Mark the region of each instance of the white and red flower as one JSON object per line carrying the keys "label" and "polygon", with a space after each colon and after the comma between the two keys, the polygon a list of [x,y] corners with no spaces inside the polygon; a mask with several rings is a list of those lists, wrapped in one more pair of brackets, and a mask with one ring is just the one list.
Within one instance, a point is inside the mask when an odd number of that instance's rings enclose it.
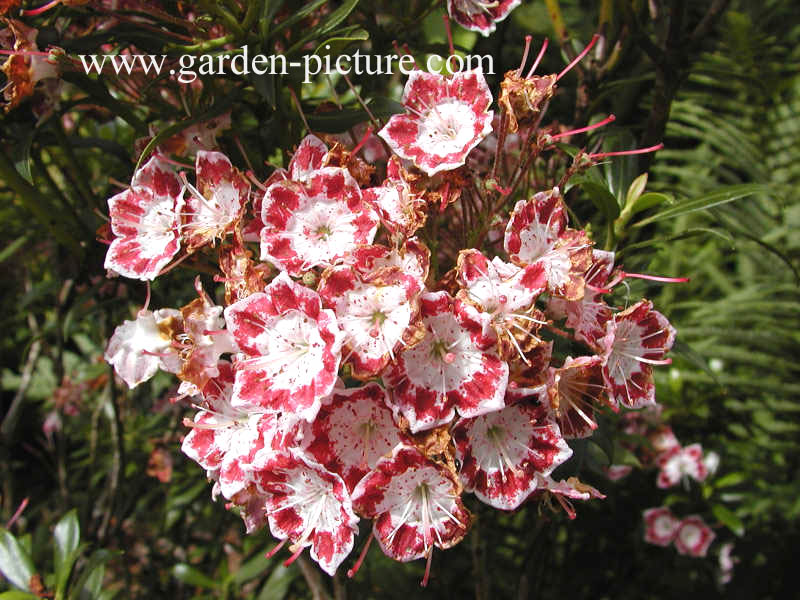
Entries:
{"label": "white and red flower", "polygon": [[457,264],[457,278],[462,290],[457,294],[459,298],[475,306],[489,315],[491,324],[500,342],[499,348],[501,356],[508,358],[518,354],[525,361],[524,352],[542,341],[531,332],[546,323],[533,307],[535,300],[546,289],[547,283],[543,266],[538,263],[521,268],[495,257],[490,262],[479,250],[469,249],[460,251]]}
{"label": "white and red flower", "polygon": [[261,292],[252,294],[225,309],[225,320],[242,354],[234,363],[236,378],[234,389],[234,405],[255,404],[273,412],[286,411],[310,422],[314,419],[320,407],[320,401],[332,391],[337,377],[343,335],[331,310],[323,309],[318,293],[294,282],[286,273],[281,273]]}
{"label": "white and red flower", "polygon": [[452,297],[445,292],[424,293],[420,300],[421,314],[426,331],[425,336],[419,343],[399,354],[396,361],[385,373],[384,380],[390,390],[390,405],[407,419],[413,433],[451,422],[457,410],[462,417],[473,417],[502,408],[508,379],[508,366],[494,350],[497,340],[485,314],[479,312],[472,306]]}
{"label": "white and red flower", "polygon": [[601,372],[602,357],[597,356],[584,356],[576,358],[567,357],[562,367],[549,369],[549,376],[547,392],[550,407],[557,420],[563,434],[567,438],[582,438],[591,436],[597,426],[594,415],[596,409],[605,403],[606,391]]}
{"label": "white and red flower", "polygon": [[387,177],[381,186],[366,189],[363,193],[364,199],[372,204],[380,216],[382,223],[391,234],[407,238],[413,236],[416,231],[425,224],[427,203],[422,194],[413,190],[398,157],[392,156],[387,164]]}
{"label": "white and red flower", "polygon": [[174,309],[161,309],[154,312],[147,310],[140,311],[135,320],[127,320],[117,327],[110,339],[104,355],[105,360],[114,367],[116,373],[132,388],[154,376],[159,368],[168,372],[177,373],[181,368],[181,362],[178,352],[172,345],[174,335],[182,329],[181,313]]}
{"label": "white and red flower", "polygon": [[233,499],[251,483],[253,466],[257,455],[267,454],[271,456],[286,449],[297,437],[297,427],[286,428],[276,413],[265,413],[263,408],[255,406],[236,406],[232,404],[234,381],[234,373],[230,362],[219,362],[219,376],[209,380],[201,391],[206,406],[196,413],[193,421],[184,421],[192,430],[184,439],[181,450],[206,470],[210,477],[218,480],[219,490],[226,499]]}
{"label": "white and red flower", "polygon": [[496,28],[496,23],[505,19],[513,9],[521,4],[522,0],[447,0],[447,9],[451,18],[466,29],[477,32],[484,36],[489,36]]}
{"label": "white and red flower", "polygon": [[666,507],[658,507],[645,510],[643,514],[645,529],[644,540],[649,543],[661,546],[667,546],[673,542],[680,526],[682,522]]}
{"label": "white and red flower", "polygon": [[344,482],[340,476],[329,471],[299,451],[293,450],[288,453],[278,455],[267,467],[255,475],[256,486],[263,495],[263,510],[267,513],[271,534],[277,538],[291,540],[290,550],[298,555],[305,547],[311,547],[311,556],[327,574],[333,575],[352,549],[355,537],[358,533],[358,518],[353,512],[351,500]]}
{"label": "white and red flower", "polygon": [[374,238],[379,221],[378,216],[370,205],[362,200],[360,188],[348,171],[337,167],[327,167],[311,172],[307,181],[300,183],[288,180],[276,182],[267,188],[262,205],[261,257],[296,277],[316,266],[330,266],[347,255],[360,245],[370,244]]}
{"label": "white and red flower", "polygon": [[700,482],[704,481],[708,475],[708,470],[703,459],[703,450],[700,444],[696,443],[685,447],[674,446],[659,456],[657,463],[661,469],[657,481],[658,488],[668,488],[678,484],[683,478],[690,477]]}
{"label": "white and red flower", "polygon": [[250,184],[233,166],[228,158],[223,153],[200,150],[196,155],[196,186],[187,185],[189,192],[184,209],[182,225],[182,233],[189,251],[193,251],[207,244],[214,245],[215,241],[233,230],[234,225],[242,218],[250,192]]}
{"label": "white and red flower", "polygon": [[314,422],[306,425],[303,443],[304,450],[327,469],[340,475],[346,483],[348,490],[353,490],[358,483],[377,463],[378,459],[390,453],[395,446],[406,439],[393,420],[392,411],[387,407],[385,390],[376,383],[371,383],[362,387],[347,389],[338,389],[325,400]]}
{"label": "white and red flower", "polygon": [[415,447],[398,443],[390,456],[379,459],[375,468],[364,477],[355,488],[352,496],[354,509],[364,517],[373,519],[373,532],[385,554],[396,560],[406,562],[430,555],[434,546],[444,549],[451,547],[460,541],[466,533],[471,522],[471,516],[460,499],[461,486],[455,474],[443,466],[428,459]]}
{"label": "white and red flower", "polygon": [[696,557],[702,557],[706,556],[707,550],[715,538],[717,536],[699,515],[693,515],[685,518],[681,521],[674,540],[675,547],[680,554]]}
{"label": "white and red flower", "polygon": [[405,86],[402,101],[409,113],[393,115],[387,124],[379,133],[397,155],[412,162],[428,175],[432,176],[441,171],[456,169],[465,163],[467,154],[491,131],[492,113],[489,109],[493,99],[480,69],[454,74],[451,78],[415,70],[411,73]]}
{"label": "white and red flower", "polygon": [[551,298],[548,308],[555,318],[566,316],[566,325],[573,329],[576,339],[584,342],[597,351],[601,349],[600,342],[606,331],[606,324],[613,316],[613,309],[602,300],[602,295],[608,291],[604,289],[613,269],[614,263],[614,253],[600,250],[593,249],[591,265],[584,275],[585,285],[584,294],[581,299],[574,301],[568,301],[558,297]]}
{"label": "white and red flower", "polygon": [[180,216],[183,206],[184,187],[180,180],[164,162],[154,156],[134,174],[130,188],[108,199],[111,229],[115,237],[108,249],[104,267],[124,276],[142,280],[153,280],[178,252],[180,248]]}
{"label": "white and red flower", "polygon": [[517,202],[507,225],[504,240],[504,247],[513,263],[523,266],[539,263],[544,267],[549,293],[573,301],[582,298],[584,291],[584,275],[591,263],[591,243],[584,231],[567,229],[567,211],[558,188],[537,193],[530,199]]}
{"label": "white and red flower", "polygon": [[559,428],[544,406],[519,402],[510,405],[503,409],[471,419],[460,419],[455,426],[452,433],[457,455],[461,462],[461,476],[466,490],[474,492],[481,501],[501,510],[514,510],[537,488],[537,474],[548,475],[572,455],[572,451],[561,435]]}
{"label": "white and red flower", "polygon": [[616,315],[606,323],[606,334],[601,340],[604,361],[603,374],[609,392],[609,396],[614,405],[621,404],[628,408],[637,409],[655,403],[655,389],[652,370],[653,365],[669,364],[669,359],[665,360],[664,356],[674,343],[676,332],[663,315],[654,309],[650,301],[643,300]]}

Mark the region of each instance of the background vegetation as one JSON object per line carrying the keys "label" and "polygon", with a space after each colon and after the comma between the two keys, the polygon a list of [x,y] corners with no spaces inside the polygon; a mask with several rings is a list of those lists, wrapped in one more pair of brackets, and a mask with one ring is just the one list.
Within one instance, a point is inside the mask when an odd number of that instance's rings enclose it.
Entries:
{"label": "background vegetation", "polygon": [[[605,492],[609,499],[579,505],[577,520],[531,507],[506,516],[472,502],[479,519],[460,547],[436,554],[431,584],[419,591],[423,564],[396,564],[374,549],[356,579],[329,581],[303,560],[288,568],[262,556],[274,544],[266,531],[245,537],[240,519],[209,500],[210,488],[199,468],[180,454],[183,408],[169,403],[172,379],[160,376],[132,392],[116,385],[101,355],[113,328],[143,303],[144,286],[104,276],[104,246],[94,241],[115,181],[128,182],[138,157],[134,141],[156,131],[158,143],[189,124],[231,112],[232,126],[219,141],[235,162],[249,161],[261,180],[282,163],[305,132],[294,94],[314,131],[342,131],[367,119],[354,88],[379,120],[396,110],[402,78],[364,76],[303,86],[297,76],[207,78],[185,91],[183,109],[163,99],[170,83],[129,85],[111,74],[93,78],[71,68],[62,73],[69,86],[52,114],[37,120],[27,103],[0,116],[1,326],[0,523],[7,523],[25,498],[28,504],[9,531],[0,530],[0,564],[17,564],[7,587],[29,587],[31,574],[41,575],[43,589],[57,598],[345,598],[470,597],[487,598],[783,598],[795,596],[793,553],[800,545],[800,401],[800,204],[796,191],[800,178],[800,22],[790,0],[601,0],[527,0],[487,39],[453,27],[459,50],[495,56],[494,91],[504,71],[518,66],[526,33],[556,42],[539,72],[557,72],[597,30],[605,48],[563,83],[547,117],[578,125],[613,111],[618,121],[586,144],[602,141],[609,150],[666,142],[658,155],[620,159],[597,168],[568,198],[578,217],[598,232],[613,230],[619,204],[636,176],[649,171],[648,191],[669,195],[666,204],[616,233],[627,269],[692,277],[686,286],[631,282],[632,297],[650,297],[680,332],[673,366],[659,372],[658,397],[681,442],[701,442],[722,456],[717,476],[701,486],[668,494],[656,488],[653,471],[640,471],[612,484],[599,467],[625,456],[586,447],[580,476]],[[40,46],[61,45],[69,56],[96,51],[104,42],[156,54],[209,51],[223,47],[212,39],[225,35],[232,48],[246,41],[262,52],[300,56],[332,39],[336,52],[359,45],[370,54],[389,54],[396,39],[418,54],[447,52],[440,2],[246,0],[196,3],[193,28],[173,18],[187,7],[167,0],[153,11],[138,3],[126,3],[111,27],[98,28],[104,7],[62,5],[36,19]],[[684,514],[700,512],[717,526],[718,540],[733,540],[740,562],[728,587],[717,584],[715,558],[693,559],[642,542],[641,510],[666,502]],[[179,306],[191,300],[191,277],[178,271],[153,286],[153,307]],[[66,35],[84,27],[87,35]]]}

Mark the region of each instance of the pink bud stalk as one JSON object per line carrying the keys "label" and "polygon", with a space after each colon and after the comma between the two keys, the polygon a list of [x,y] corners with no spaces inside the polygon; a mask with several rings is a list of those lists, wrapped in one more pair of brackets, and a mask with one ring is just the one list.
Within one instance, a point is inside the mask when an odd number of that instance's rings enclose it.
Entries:
{"label": "pink bud stalk", "polygon": [[596,159],[615,156],[635,155],[649,153],[658,151],[664,147],[663,143],[656,144],[658,145],[645,148],[632,150],[591,154],[587,157],[591,159]]}
{"label": "pink bud stalk", "polygon": [[575,59],[571,62],[557,75],[556,80],[557,82],[559,80],[570,70],[579,62],[580,62],[596,43],[599,39],[599,35],[595,34],[592,39],[589,43]]}
{"label": "pink bud stalk", "polygon": [[565,137],[578,134],[587,132],[604,126],[612,122],[616,119],[615,115],[611,114],[605,119],[597,123],[581,128],[561,133],[550,137],[552,141]]}

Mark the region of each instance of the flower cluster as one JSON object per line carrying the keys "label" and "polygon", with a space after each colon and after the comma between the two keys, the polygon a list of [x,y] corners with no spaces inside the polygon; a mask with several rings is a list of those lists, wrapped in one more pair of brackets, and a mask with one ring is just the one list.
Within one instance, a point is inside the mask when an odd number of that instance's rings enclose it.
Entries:
{"label": "flower cluster", "polygon": [[[326,572],[333,574],[353,549],[361,520],[372,520],[372,534],[385,554],[401,562],[431,557],[434,548],[448,549],[465,537],[473,518],[463,499],[466,492],[496,509],[510,511],[530,501],[554,499],[575,517],[570,501],[604,497],[574,477],[562,480],[552,475],[573,454],[567,440],[592,436],[599,412],[655,405],[654,365],[664,364],[676,332],[647,299],[622,308],[609,300],[612,288],[629,275],[616,266],[613,252],[596,249],[589,232],[572,227],[560,180],[512,203],[520,172],[501,182],[506,140],[525,119],[517,102],[501,103],[501,120],[493,120],[491,92],[479,70],[447,77],[417,72],[408,79],[403,97],[406,113],[394,115],[378,134],[394,153],[383,165],[369,165],[341,145],[310,135],[299,144],[287,168],[276,170],[265,183],[237,170],[222,152],[197,150],[193,181],[164,155],[153,156],[134,175],[130,187],[109,200],[111,238],[105,265],[113,273],[147,282],[196,256],[219,267],[215,280],[224,284],[224,302],[218,306],[197,280],[197,299],[180,309],[144,310],[115,330],[105,356],[128,386],[135,387],[161,369],[179,376],[182,396],[194,396],[195,415],[183,421],[189,429],[181,447],[214,481],[214,492],[238,508],[249,532],[265,525],[298,557],[305,548]],[[459,220],[483,208],[485,217],[473,244],[451,252],[424,225],[448,209]],[[497,155],[490,180],[464,165],[492,133]],[[526,148],[556,151],[553,135],[528,127]],[[570,173],[592,166],[594,155],[580,154]],[[490,226],[503,250],[486,251]],[[482,10],[510,10],[515,2],[487,3]],[[506,205],[512,210],[498,223],[489,221]],[[462,12],[479,3],[450,2]],[[684,466],[665,466],[665,473],[685,472]],[[573,357],[554,342],[566,339]],[[513,132],[508,106],[516,110]]]}
{"label": "flower cluster", "polygon": [[663,546],[673,544],[680,554],[696,557],[704,557],[716,535],[700,516],[692,515],[680,520],[666,507],[646,509],[643,514],[645,525],[645,541],[652,544]]}

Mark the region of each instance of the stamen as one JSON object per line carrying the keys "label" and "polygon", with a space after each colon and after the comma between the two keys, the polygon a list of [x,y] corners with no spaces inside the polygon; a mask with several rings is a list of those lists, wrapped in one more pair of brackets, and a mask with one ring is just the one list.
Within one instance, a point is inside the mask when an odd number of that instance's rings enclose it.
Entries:
{"label": "stamen", "polygon": [[367,127],[366,131],[362,138],[351,152],[351,155],[354,156],[358,153],[368,140],[371,135],[372,135],[373,131],[372,127]]}
{"label": "stamen", "polygon": [[265,558],[269,559],[279,552],[283,546],[288,542],[288,538],[286,538],[278,543],[278,544],[265,554]]}
{"label": "stamen", "polygon": [[360,568],[367,554],[368,550],[371,545],[374,536],[370,532],[368,539],[363,548],[356,562],[352,568],[347,571],[347,577],[352,579]]}
{"label": "stamen", "polygon": [[21,502],[19,506],[15,512],[9,520],[5,525],[5,529],[9,530],[19,518],[27,506],[29,502],[29,497],[25,497]]}
{"label": "stamen", "polygon": [[433,547],[428,552],[425,572],[423,578],[421,582],[421,587],[426,587],[429,581],[430,571],[432,559]]}
{"label": "stamen", "polygon": [[556,77],[556,81],[560,80],[566,73],[570,70],[579,62],[580,62],[596,43],[599,39],[599,35],[595,34],[592,39],[589,43],[578,56],[563,69]]}
{"label": "stamen", "polygon": [[297,560],[302,553],[304,549],[304,546],[300,546],[294,553],[290,558],[285,561],[284,560],[283,566],[286,567],[290,566],[291,564]]}

